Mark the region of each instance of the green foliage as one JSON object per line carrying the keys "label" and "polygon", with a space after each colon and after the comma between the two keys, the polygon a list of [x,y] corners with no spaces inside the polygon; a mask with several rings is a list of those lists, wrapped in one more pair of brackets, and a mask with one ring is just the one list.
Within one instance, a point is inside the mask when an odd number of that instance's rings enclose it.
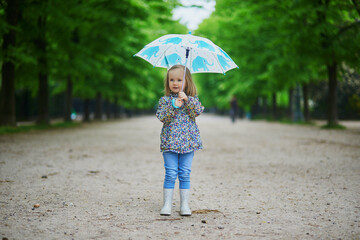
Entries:
{"label": "green foliage", "polygon": [[[158,99],[163,93],[164,69],[154,68],[148,63],[132,56],[147,44],[162,35],[173,33],[186,34],[187,28],[171,18],[173,9],[181,4],[176,0],[105,0],[43,1],[23,0],[19,9],[21,13],[16,30],[17,45],[8,56],[16,63],[16,87],[18,92],[30,90],[34,98],[38,94],[38,72],[48,73],[51,95],[63,94],[66,88],[66,79],[72,78],[74,97],[94,98],[99,91],[105,99],[131,109],[152,109],[157,103]],[[298,83],[316,82],[326,78],[327,71],[325,65],[334,62],[360,72],[360,25],[359,21],[360,9],[351,1],[337,0],[321,1],[305,0],[264,1],[242,0],[217,0],[215,12],[201,24],[194,34],[208,38],[225,50],[240,67],[225,74],[195,74],[194,79],[197,85],[202,102],[207,107],[215,107],[228,110],[231,97],[236,96],[240,105],[248,110],[258,97],[270,100],[271,94],[277,92],[277,102],[284,108],[288,101],[287,91]],[[11,29],[6,23],[4,9],[0,8],[0,36]],[[46,51],[39,51],[39,39],[45,40]],[[356,109],[357,101],[353,96],[348,104],[352,109]],[[0,62],[4,61],[4,54],[0,48]],[[38,64],[41,58],[46,59],[46,65]]]}
{"label": "green foliage", "polygon": [[360,116],[360,96],[359,96],[355,94],[353,94],[353,95],[349,97],[349,104],[350,110],[356,112],[357,115]]}
{"label": "green foliage", "polygon": [[[148,0],[87,0],[63,1],[59,0],[45,1],[24,0],[20,2],[20,16],[17,29],[17,48],[12,50],[12,56],[17,67],[16,78],[16,87],[18,91],[25,89],[31,90],[33,98],[37,95],[38,87],[38,72],[48,73],[51,95],[62,94],[66,89],[66,80],[71,77],[73,84],[73,96],[83,98],[94,98],[99,91],[104,98],[132,109],[152,109],[162,94],[164,71],[154,68],[149,64],[133,55],[154,39],[165,34],[174,33],[186,33],[187,29],[177,21],[171,19],[173,8],[179,5],[178,1]],[[0,36],[10,29],[5,22],[3,9],[0,9]],[[39,50],[39,38],[44,39],[46,47],[45,54]],[[40,69],[39,58],[47,59],[45,67]],[[1,63],[3,54],[0,49]],[[40,20],[43,24],[39,25]]]}
{"label": "green foliage", "polygon": [[216,9],[210,17],[202,22],[195,34],[209,38],[226,51],[239,67],[223,77],[204,74],[198,77],[199,87],[203,93],[206,105],[221,108],[228,108],[231,96],[236,95],[240,105],[245,108],[253,104],[257,96],[268,96],[274,92],[286,91],[297,84],[313,82],[326,78],[326,65],[334,62],[343,63],[358,71],[360,59],[360,24],[358,20],[360,11],[355,8],[352,1],[335,0],[325,1],[301,0],[295,1],[291,0],[279,1],[274,0],[262,1],[246,0],[242,1],[230,0],[217,0]]}

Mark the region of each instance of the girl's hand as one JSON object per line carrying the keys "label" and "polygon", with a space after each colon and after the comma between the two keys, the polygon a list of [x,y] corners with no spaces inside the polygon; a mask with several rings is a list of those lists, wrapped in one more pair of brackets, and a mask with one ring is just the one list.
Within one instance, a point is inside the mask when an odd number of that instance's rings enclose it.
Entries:
{"label": "girl's hand", "polygon": [[175,103],[176,106],[181,107],[183,104],[183,100],[179,98],[176,98]]}
{"label": "girl's hand", "polygon": [[187,101],[188,99],[187,95],[183,92],[179,92],[178,98],[180,98],[182,100]]}

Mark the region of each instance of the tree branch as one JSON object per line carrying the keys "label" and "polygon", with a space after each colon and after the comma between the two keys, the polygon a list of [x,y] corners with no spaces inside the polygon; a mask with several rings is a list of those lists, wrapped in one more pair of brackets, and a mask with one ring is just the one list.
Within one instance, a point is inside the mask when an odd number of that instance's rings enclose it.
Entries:
{"label": "tree branch", "polygon": [[352,28],[357,26],[358,24],[360,27],[360,20],[354,20],[356,21],[351,23],[351,24],[344,26],[343,27],[339,29],[338,34],[337,32],[336,37],[340,36],[342,34],[346,31]]}
{"label": "tree branch", "polygon": [[355,8],[359,15],[360,15],[360,3],[357,2],[357,0],[352,0],[352,2],[355,7]]}

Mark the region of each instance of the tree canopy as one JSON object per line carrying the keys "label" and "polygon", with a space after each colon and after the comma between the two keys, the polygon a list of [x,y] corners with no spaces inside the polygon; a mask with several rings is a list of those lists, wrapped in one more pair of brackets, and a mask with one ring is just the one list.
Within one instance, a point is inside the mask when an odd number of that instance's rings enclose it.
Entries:
{"label": "tree canopy", "polygon": [[216,9],[210,17],[202,22],[196,34],[209,37],[227,52],[239,66],[239,70],[231,72],[224,77],[214,76],[198,76],[203,89],[206,93],[208,103],[221,108],[227,106],[232,95],[236,95],[242,105],[252,106],[258,96],[269,96],[274,92],[280,92],[292,88],[297,84],[304,84],[334,77],[329,75],[329,70],[334,69],[336,77],[340,72],[337,67],[347,66],[359,72],[360,52],[360,10],[358,1],[329,0],[311,1],[313,0],[260,1],[246,0],[242,1],[230,0],[217,0]]}
{"label": "tree canopy", "polygon": [[[66,103],[65,120],[69,119],[73,98],[82,99],[86,102],[90,99],[95,99],[99,102],[103,101],[129,109],[153,109],[163,92],[163,81],[165,70],[155,69],[148,63],[132,56],[148,43],[165,34],[187,34],[187,28],[172,18],[172,10],[181,4],[175,0],[98,0],[76,1],[0,0],[0,30],[1,40],[0,61],[2,65],[2,75],[0,101],[0,122],[4,125],[15,125],[15,95],[25,97],[25,102],[36,98],[38,103],[32,103],[33,112],[38,113],[38,123],[48,123],[49,115],[48,99],[64,94]],[[336,98],[338,80],[360,71],[360,4],[358,0],[287,0],[281,1],[271,0],[265,1],[243,0],[217,0],[215,10],[210,17],[202,22],[194,34],[208,38],[225,50],[240,67],[223,75],[215,74],[196,74],[195,79],[199,88],[203,104],[207,107],[215,107],[219,109],[228,109],[231,96],[236,96],[240,106],[248,111],[261,98],[265,103],[271,96],[276,100],[276,93],[285,93],[297,86],[324,81],[328,82],[329,107],[328,122],[333,125],[337,123]],[[357,96],[349,96],[350,106],[357,106]]]}

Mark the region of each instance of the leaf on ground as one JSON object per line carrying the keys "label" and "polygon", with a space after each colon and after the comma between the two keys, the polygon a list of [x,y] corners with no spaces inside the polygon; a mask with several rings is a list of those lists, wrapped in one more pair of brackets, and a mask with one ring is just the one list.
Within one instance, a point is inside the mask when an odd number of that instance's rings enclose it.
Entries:
{"label": "leaf on ground", "polygon": [[156,219],[156,221],[172,221],[181,220],[181,218],[164,218],[160,219]]}
{"label": "leaf on ground", "polygon": [[97,218],[96,220],[102,221],[103,220],[107,221],[105,220],[110,220],[114,218],[116,216],[110,216],[112,217],[102,218]]}
{"label": "leaf on ground", "polygon": [[55,173],[49,173],[48,176],[53,176],[59,174],[58,172],[53,172]]}
{"label": "leaf on ground", "polygon": [[199,210],[196,210],[192,211],[192,214],[206,214],[211,212],[220,213],[222,213],[218,210],[203,209]]}

